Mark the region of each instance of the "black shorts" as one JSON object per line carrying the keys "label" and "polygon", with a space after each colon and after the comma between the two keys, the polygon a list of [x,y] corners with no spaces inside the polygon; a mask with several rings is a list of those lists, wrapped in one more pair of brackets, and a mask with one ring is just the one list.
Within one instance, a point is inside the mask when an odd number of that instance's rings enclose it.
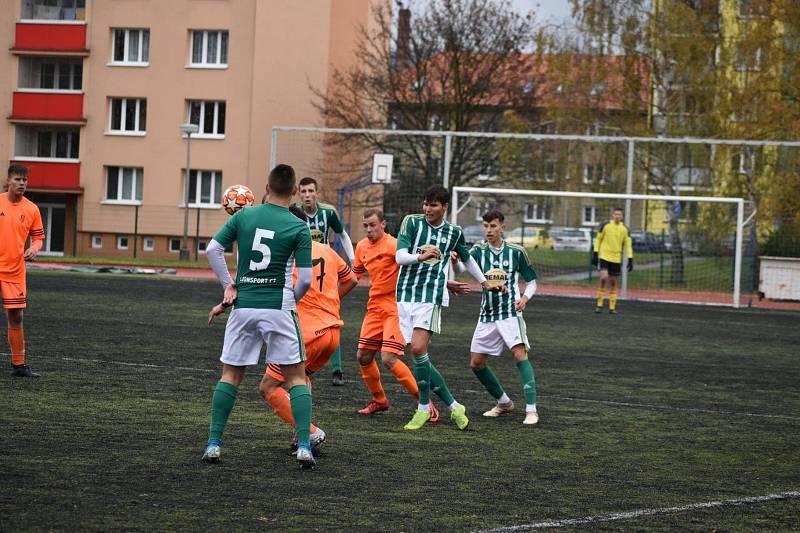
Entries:
{"label": "black shorts", "polygon": [[619,276],[621,272],[621,263],[612,262],[601,259],[600,258],[599,265],[600,270],[607,270],[609,275],[614,276]]}

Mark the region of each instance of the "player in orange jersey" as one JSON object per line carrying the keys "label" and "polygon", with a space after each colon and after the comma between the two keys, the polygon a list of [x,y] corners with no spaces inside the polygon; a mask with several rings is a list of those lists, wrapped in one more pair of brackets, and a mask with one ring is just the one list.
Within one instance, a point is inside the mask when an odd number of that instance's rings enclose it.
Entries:
{"label": "player in orange jersey", "polygon": [[[395,261],[396,239],[385,232],[386,223],[382,212],[377,209],[366,209],[363,216],[363,225],[366,235],[356,246],[353,270],[359,278],[366,274],[372,278],[369,299],[359,338],[357,355],[363,379],[372,396],[371,401],[357,413],[368,415],[389,409],[389,402],[381,382],[380,371],[375,360],[376,353],[380,353],[383,366],[392,373],[401,385],[418,400],[418,386],[411,370],[398,357],[403,355],[406,342],[401,332],[395,295],[399,266]],[[432,422],[438,420],[438,412],[431,401]]]}
{"label": "player in orange jersey", "polygon": [[[297,312],[306,349],[305,372],[308,377],[320,370],[328,361],[339,345],[341,327],[344,323],[340,317],[340,300],[357,285],[357,280],[349,265],[329,246],[312,240],[312,285],[297,305]],[[281,385],[285,380],[279,365],[269,364],[259,387],[262,396],[280,418],[294,428],[295,423],[292,415],[289,394]],[[310,429],[312,447],[316,447],[324,441],[325,437],[324,431],[312,424]],[[225,306],[218,304],[209,313],[209,324],[215,315],[224,312]],[[290,212],[305,222],[305,216],[300,207],[290,206]]]}
{"label": "player in orange jersey", "polygon": [[[41,216],[38,207],[24,196],[28,181],[28,168],[14,164],[9,167],[7,177],[7,192],[0,194],[0,289],[3,306],[6,310],[8,327],[8,341],[11,348],[12,376],[38,378],[39,374],[32,371],[25,361],[25,345],[23,325],[23,310],[26,306],[26,274],[25,261],[34,259],[43,246],[44,232]],[[25,245],[29,236],[31,240],[31,246],[26,250]]]}

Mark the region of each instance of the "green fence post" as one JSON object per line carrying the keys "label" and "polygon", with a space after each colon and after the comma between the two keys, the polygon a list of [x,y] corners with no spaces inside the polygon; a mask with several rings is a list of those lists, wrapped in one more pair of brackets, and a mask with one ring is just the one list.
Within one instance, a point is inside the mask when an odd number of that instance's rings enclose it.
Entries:
{"label": "green fence post", "polygon": [[659,248],[659,258],[660,262],[659,277],[659,288],[663,288],[664,266],[664,253],[666,249],[665,246],[665,232],[662,227],[661,234],[661,245]]}

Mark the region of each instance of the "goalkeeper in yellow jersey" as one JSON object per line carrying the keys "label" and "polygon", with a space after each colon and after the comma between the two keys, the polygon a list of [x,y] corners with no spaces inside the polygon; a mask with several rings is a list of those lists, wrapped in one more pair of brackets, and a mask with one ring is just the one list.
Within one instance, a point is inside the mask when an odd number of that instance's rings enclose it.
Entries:
{"label": "goalkeeper in yellow jersey", "polygon": [[602,313],[606,283],[608,283],[609,310],[610,314],[616,314],[616,305],[617,297],[616,280],[621,271],[623,246],[627,254],[628,259],[627,268],[628,273],[633,270],[633,255],[632,244],[628,228],[622,223],[623,217],[623,208],[615,207],[613,212],[611,220],[602,224],[594,242],[592,264],[600,270],[600,281],[597,298],[595,313]]}

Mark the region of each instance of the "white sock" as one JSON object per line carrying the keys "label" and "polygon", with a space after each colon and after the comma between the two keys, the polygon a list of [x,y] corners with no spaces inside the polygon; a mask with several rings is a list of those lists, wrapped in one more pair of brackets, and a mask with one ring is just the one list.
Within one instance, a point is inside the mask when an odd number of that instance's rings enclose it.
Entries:
{"label": "white sock", "polygon": [[505,392],[503,394],[497,401],[498,404],[506,404],[510,402],[511,400]]}
{"label": "white sock", "polygon": [[429,404],[424,404],[426,405],[420,404],[418,404],[418,409],[426,412],[430,412],[430,409]]}
{"label": "white sock", "polygon": [[457,401],[454,400],[449,406],[448,406],[450,410],[452,410],[460,405]]}
{"label": "white sock", "polygon": [[537,412],[536,404],[526,404],[526,412]]}

